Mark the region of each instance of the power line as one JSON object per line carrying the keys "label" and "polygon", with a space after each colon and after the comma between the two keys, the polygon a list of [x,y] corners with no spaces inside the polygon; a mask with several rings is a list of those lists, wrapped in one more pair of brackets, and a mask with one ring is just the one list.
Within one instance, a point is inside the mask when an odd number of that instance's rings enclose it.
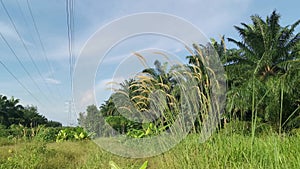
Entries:
{"label": "power line", "polygon": [[[28,27],[30,27],[28,22],[27,21],[26,16],[25,18],[25,14],[19,2],[19,0],[16,0],[18,8],[22,17],[23,17],[23,20],[26,25],[26,27],[30,28]],[[31,32],[32,31],[28,31],[28,33],[30,36],[32,41],[35,41],[33,37],[34,37]]]}
{"label": "power line", "polygon": [[13,54],[16,58],[19,63],[28,76],[32,81],[36,87],[41,93],[42,94],[43,94],[45,98],[49,101],[48,97],[47,97],[38,85],[36,81],[33,78],[29,72],[19,58],[15,52],[6,39],[0,31],[0,35],[3,40]]}
{"label": "power line", "polygon": [[14,75],[4,63],[0,60],[0,63],[12,77],[19,83],[21,87],[22,87],[26,90],[28,94],[32,96],[32,98],[33,98],[40,104],[44,106],[34,95],[27,87],[26,89],[26,86]]}
{"label": "power line", "polygon": [[[53,72],[54,74],[53,68],[50,62],[46,53],[46,52],[43,42],[42,42],[40,34],[35,20],[32,10],[31,6],[28,0],[26,0],[27,6],[28,9],[33,23],[35,31],[37,34],[40,46],[41,46],[44,57],[47,63],[48,67],[50,71],[50,74],[51,78],[55,79],[54,75]],[[61,93],[58,90],[57,88],[57,92],[61,97]]]}
{"label": "power line", "polygon": [[74,16],[75,4],[73,0],[66,0],[66,6],[67,24],[68,40],[68,44],[69,60],[70,74],[71,92],[73,89],[73,83],[72,78],[73,80],[73,74],[75,62],[75,58],[73,54],[74,36]]}
{"label": "power line", "polygon": [[36,22],[34,18],[32,10],[30,4],[28,0],[26,0],[27,5],[31,18],[32,19],[35,30],[35,31],[37,34],[40,46],[41,46],[42,50],[43,53],[48,66],[50,71],[53,72],[53,69],[51,64],[50,63],[48,58],[46,54],[45,48],[41,39],[41,38]]}
{"label": "power line", "polygon": [[[22,43],[23,46],[31,61],[38,73],[41,78],[45,83],[47,88],[50,92],[51,93],[52,93],[47,83],[46,82],[45,78],[43,77],[37,65],[33,59],[31,54],[19,32],[18,29],[17,29],[15,24],[6,7],[2,0],[0,1],[2,6],[10,21],[14,28],[14,29]],[[2,39],[6,39],[3,36],[1,33],[1,35]],[[44,94],[48,101],[49,101],[48,97]],[[23,69],[27,71],[29,75],[29,72],[25,69]],[[7,45],[8,44],[6,40],[5,40]],[[18,58],[19,62],[21,61]],[[42,91],[39,87],[38,88]],[[11,46],[10,48],[12,49]],[[32,78],[31,75],[30,77]],[[43,91],[42,93],[44,93]]]}

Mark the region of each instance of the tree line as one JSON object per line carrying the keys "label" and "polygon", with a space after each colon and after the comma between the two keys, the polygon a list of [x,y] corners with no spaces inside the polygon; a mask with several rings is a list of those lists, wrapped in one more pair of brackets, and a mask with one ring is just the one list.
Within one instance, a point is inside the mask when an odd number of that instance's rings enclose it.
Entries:
{"label": "tree line", "polygon": [[21,125],[25,127],[36,127],[39,125],[44,125],[48,127],[59,127],[63,125],[59,122],[49,120],[44,116],[39,114],[37,108],[38,107],[30,106],[24,106],[19,103],[19,99],[17,99],[13,97],[10,98],[6,97],[8,96],[0,95],[0,125],[4,126],[6,128],[10,127],[12,125]]}

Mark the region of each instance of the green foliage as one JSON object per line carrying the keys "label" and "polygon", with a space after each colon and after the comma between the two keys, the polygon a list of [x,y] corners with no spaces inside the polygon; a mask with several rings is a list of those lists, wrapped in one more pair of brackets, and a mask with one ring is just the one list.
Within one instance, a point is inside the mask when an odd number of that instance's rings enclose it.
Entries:
{"label": "green foliage", "polygon": [[7,127],[11,125],[12,124],[18,124],[23,122],[23,118],[22,120],[23,115],[23,111],[21,111],[25,108],[23,106],[19,104],[19,100],[13,97],[10,99],[9,100],[6,96],[0,95],[0,124],[4,125]]}
{"label": "green foliage", "polygon": [[0,125],[3,125],[7,127],[7,128],[12,125],[18,125],[20,124],[27,127],[36,127],[39,125],[45,125],[54,127],[58,127],[62,126],[61,123],[53,121],[48,121],[47,118],[42,115],[38,114],[37,107],[31,106],[27,106],[25,107],[20,104],[19,105],[19,100],[14,98],[8,99],[6,96],[0,95]]}
{"label": "green foliage", "polygon": [[[225,124],[220,130],[203,144],[199,144],[199,134],[189,134],[187,138],[170,151],[155,157],[144,159],[128,159],[116,156],[97,148],[90,140],[92,131],[96,136],[104,136],[106,132],[103,126],[109,125],[120,133],[126,133],[128,137],[141,138],[157,135],[172,125],[182,107],[181,102],[183,98],[180,93],[180,85],[171,70],[177,70],[178,65],[169,66],[165,63],[154,61],[154,67],[143,70],[140,75],[133,79],[125,80],[106,102],[100,106],[100,110],[94,105],[87,107],[86,113],[80,113],[78,121],[82,127],[71,127],[53,128],[62,126],[59,122],[49,121],[43,116],[38,114],[36,107],[30,106],[25,107],[19,104],[19,100],[14,98],[9,99],[5,96],[0,95],[0,168],[75,168],[105,168],[110,167],[115,169],[122,168],[166,168],[300,168],[299,150],[300,140],[300,59],[300,33],[295,31],[300,22],[300,20],[288,26],[279,25],[280,15],[275,11],[264,20],[258,15],[251,16],[252,24],[242,23],[242,27],[234,26],[241,37],[241,40],[227,39],[238,47],[227,50],[224,35],[219,43],[212,38],[212,46],[204,44],[194,45],[194,50],[187,58],[189,64],[183,66],[191,71],[186,74],[197,81],[197,85],[188,88],[197,88],[201,93],[201,98],[194,100],[194,104],[200,104],[199,116],[195,118],[194,131],[199,131],[203,118],[208,112],[206,108],[210,99],[211,85],[208,70],[203,62],[203,57],[209,58],[209,53],[216,51],[225,67],[228,85],[226,109],[226,114],[222,115],[225,120],[228,118],[230,122]],[[151,104],[156,105],[160,113],[159,117],[155,116],[153,121],[144,124],[131,121],[122,116],[124,112],[116,108],[116,103],[123,103],[125,98],[134,103],[124,108],[134,113],[138,112],[137,118],[148,114]],[[160,102],[150,94],[154,91],[159,91],[164,99],[159,98]],[[290,131],[288,136],[281,133],[282,129]],[[84,140],[80,142],[72,142],[75,140]],[[46,143],[54,141],[61,143]],[[121,96],[119,101],[116,96]],[[78,159],[79,155],[83,159]],[[114,161],[118,161],[118,165]]]}
{"label": "green foliage", "polygon": [[79,127],[46,127],[45,125],[41,125],[36,127],[31,127],[31,128],[23,126],[24,125],[11,125],[8,129],[4,128],[5,127],[0,128],[0,134],[2,133],[1,137],[5,137],[12,140],[14,139],[17,140],[21,139],[24,140],[33,140],[45,142],[53,142],[57,141],[58,142],[68,140],[83,140],[91,138],[91,134],[88,134],[83,128]]}
{"label": "green foliage", "polygon": [[294,128],[296,129],[292,129],[290,133],[291,135],[295,135],[299,137],[300,137],[300,128]]}
{"label": "green foliage", "polygon": [[105,118],[105,120],[110,126],[116,130],[121,133],[124,133],[126,129],[128,121],[125,117],[121,116],[109,116]]}
{"label": "green foliage", "polygon": [[45,126],[48,127],[62,127],[62,124],[59,122],[53,121],[51,120],[47,122]]}
{"label": "green foliage", "polygon": [[99,136],[99,135],[104,133],[105,132],[103,129],[103,125],[105,125],[103,118],[101,118],[100,113],[100,112],[96,106],[95,105],[91,105],[87,107],[87,113],[80,113],[79,116],[78,121],[79,125],[85,129],[88,133],[93,133],[94,136]]}
{"label": "green foliage", "polygon": [[115,162],[111,161],[109,161],[109,165],[111,166],[111,169],[121,169]]}
{"label": "green foliage", "polygon": [[46,144],[42,142],[37,142],[34,144],[27,145],[20,150],[20,152],[16,152],[10,151],[8,152],[12,154],[12,156],[8,157],[6,162],[1,164],[0,162],[0,168],[12,169],[15,168],[45,168],[45,165],[47,161],[47,155],[51,152],[46,149]]}
{"label": "green foliage", "polygon": [[56,137],[56,142],[60,142],[70,140],[80,140],[89,139],[90,137],[90,135],[81,127],[75,127],[73,128],[70,127],[63,129],[59,131]]}
{"label": "green foliage", "polygon": [[8,129],[7,131],[6,126],[0,124],[0,137],[7,137],[9,134]]}
{"label": "green foliage", "polygon": [[[111,166],[111,169],[121,169],[115,162],[111,161],[109,161],[109,165]],[[148,161],[146,161],[142,164],[142,166],[138,168],[140,169],[146,169],[148,165]]]}
{"label": "green foliage", "polygon": [[145,161],[139,169],[146,169],[148,165],[148,161]]}
{"label": "green foliage", "polygon": [[57,136],[59,132],[62,128],[54,127],[46,127],[42,126],[39,131],[36,135],[34,139],[41,141],[48,142],[52,142],[56,141]]}
{"label": "green foliage", "polygon": [[289,130],[291,121],[299,116],[299,101],[296,100],[300,97],[299,83],[300,76],[299,61],[300,57],[299,53],[300,33],[295,32],[295,28],[299,25],[300,20],[289,26],[282,26],[279,24],[280,16],[275,10],[273,13],[264,20],[259,15],[251,16],[252,24],[248,24],[242,23],[242,27],[234,26],[241,37],[241,41],[236,40],[229,38],[228,40],[237,45],[238,49],[233,53],[225,52],[225,68],[227,72],[229,87],[227,97],[227,112],[231,114],[231,117],[236,117],[240,119],[255,122],[259,119],[265,123],[270,124],[280,132],[283,129]]}
{"label": "green foliage", "polygon": [[[110,161],[114,161],[119,168],[126,169],[128,168],[135,169],[141,168],[147,161],[147,168],[154,168],[164,169],[177,168],[267,168],[300,168],[300,163],[299,154],[300,134],[280,136],[274,133],[267,135],[263,135],[256,137],[254,143],[251,142],[251,138],[247,135],[232,133],[228,134],[226,130],[221,130],[204,143],[199,144],[199,134],[189,134],[186,139],[169,151],[158,156],[140,159],[131,159],[118,156],[101,149],[93,141],[87,140],[78,142],[68,141],[57,143],[30,142],[26,141],[15,143],[13,146],[9,145],[4,145],[0,147],[0,169],[20,168],[24,169],[39,168],[44,169],[49,168],[79,168],[83,169],[98,168],[111,168]],[[253,144],[253,149],[248,148]],[[253,153],[254,159],[250,160]]]}
{"label": "green foliage", "polygon": [[158,128],[155,124],[151,123],[145,123],[142,125],[142,129],[138,129],[132,128],[127,132],[127,136],[135,138],[141,138],[145,137],[150,136],[158,135],[160,132],[165,131],[166,128],[170,126],[168,125],[164,126],[160,128]]}
{"label": "green foliage", "polygon": [[[198,83],[197,86],[189,86],[189,88],[196,88],[202,97],[195,99],[193,105],[199,104],[201,108],[197,110],[198,116],[194,119],[193,132],[197,132],[201,130],[201,126],[203,119],[208,112],[206,107],[210,107],[212,84],[211,77],[215,75],[220,76],[220,69],[216,68],[218,65],[212,65],[208,68],[205,63],[211,54],[218,54],[221,61],[225,68],[227,80],[226,110],[222,117],[232,121],[236,120],[250,122],[252,132],[265,133],[264,131],[274,130],[281,133],[282,130],[289,131],[295,128],[299,128],[300,110],[300,37],[300,33],[296,31],[300,22],[300,20],[287,26],[280,25],[280,16],[275,10],[264,19],[257,15],[250,16],[252,23],[249,24],[243,23],[239,26],[234,27],[240,35],[241,39],[239,41],[228,37],[228,41],[236,45],[236,48],[226,49],[225,36],[220,37],[222,41],[218,42],[214,39],[211,39],[211,45],[207,44],[194,44],[190,51],[191,55],[186,57],[188,64],[183,66],[191,71],[185,73]],[[118,133],[125,133],[129,136],[139,138],[158,133],[166,129],[173,124],[181,108],[185,106],[180,103],[185,98],[181,96],[181,86],[173,71],[178,72],[180,65],[169,65],[156,60],[153,67],[149,67],[141,71],[136,77],[126,80],[120,84],[120,88],[113,93],[110,98],[101,105],[99,111],[95,105],[87,107],[87,113],[80,113],[79,123],[88,131],[96,132],[96,136],[105,136],[105,127],[100,126],[111,125]],[[137,119],[148,116],[154,119],[152,128],[143,127],[142,123],[133,122],[122,116],[126,113],[134,114]],[[160,114],[160,117],[153,116],[150,109],[153,105]],[[159,101],[153,95],[153,91],[159,91],[162,96]],[[143,56],[136,54],[141,61],[144,62]],[[212,69],[217,72],[211,72]]]}

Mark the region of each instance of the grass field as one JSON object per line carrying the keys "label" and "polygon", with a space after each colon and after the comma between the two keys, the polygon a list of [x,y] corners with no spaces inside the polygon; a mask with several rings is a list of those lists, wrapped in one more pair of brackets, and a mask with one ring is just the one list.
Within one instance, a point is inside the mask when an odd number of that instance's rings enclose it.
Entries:
{"label": "grass field", "polygon": [[295,134],[291,136],[274,134],[273,132],[266,132],[253,138],[249,135],[233,133],[232,131],[222,130],[214,135],[209,140],[202,144],[199,143],[199,135],[195,134],[190,135],[178,145],[170,151],[154,157],[142,159],[131,159],[117,156],[103,150],[97,146],[94,142],[89,140],[81,141],[68,141],[57,143],[47,143],[36,141],[12,140],[0,139],[0,168],[6,169],[13,168],[27,169],[36,168],[47,168],[51,169],[60,168],[82,168],[91,169],[89,168],[102,169],[111,168],[108,162],[112,161],[124,169],[130,168],[137,169],[146,161],[148,161],[148,169],[173,169],[228,168],[267,168],[300,169],[300,135]]}

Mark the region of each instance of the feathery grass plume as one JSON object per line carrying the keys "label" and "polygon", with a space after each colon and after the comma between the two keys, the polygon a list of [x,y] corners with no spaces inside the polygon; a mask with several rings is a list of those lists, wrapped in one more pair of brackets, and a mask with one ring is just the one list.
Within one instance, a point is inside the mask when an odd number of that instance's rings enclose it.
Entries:
{"label": "feathery grass plume", "polygon": [[142,65],[146,68],[149,67],[145,58],[140,54],[136,52],[133,52],[133,55],[136,56],[137,56],[137,58],[141,61]]}

